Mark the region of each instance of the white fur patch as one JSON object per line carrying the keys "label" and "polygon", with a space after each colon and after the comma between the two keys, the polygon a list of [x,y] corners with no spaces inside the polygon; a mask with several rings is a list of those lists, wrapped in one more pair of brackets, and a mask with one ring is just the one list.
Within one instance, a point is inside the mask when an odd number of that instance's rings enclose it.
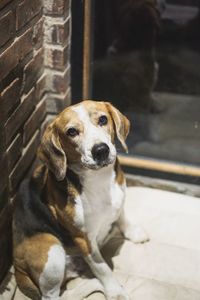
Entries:
{"label": "white fur patch", "polygon": [[118,185],[115,179],[115,172],[113,169],[113,164],[98,170],[83,170],[79,173],[83,187],[82,195],[80,195],[83,207],[84,213],[85,225],[85,229],[87,233],[90,240],[97,240],[99,245],[103,244],[111,228],[111,225],[119,218],[123,204],[125,195],[124,192],[125,187]]}
{"label": "white fur patch", "polygon": [[134,243],[144,243],[150,240],[147,234],[142,227],[136,226],[131,225],[133,224],[128,224],[126,228],[124,230],[125,237],[127,238]]}
{"label": "white fur patch", "polygon": [[[42,299],[50,299],[54,300],[59,299],[60,289],[60,287],[64,278],[65,274],[65,267],[66,263],[65,258],[65,252],[62,246],[60,245],[54,244],[56,245],[51,246],[48,253],[48,259],[45,265],[45,267],[41,275],[40,274],[39,283],[40,289],[42,293]],[[38,256],[39,254],[39,248],[38,250]]]}
{"label": "white fur patch", "polygon": [[74,206],[75,212],[74,221],[76,225],[80,230],[84,231],[84,214],[83,207],[82,203],[81,198],[80,196],[77,196],[75,200],[75,208]]}
{"label": "white fur patch", "polygon": [[[90,119],[88,111],[85,109],[83,105],[79,105],[79,106],[72,108],[78,115],[78,116],[80,120],[84,125],[84,133],[81,142],[80,142],[78,151],[81,153],[81,160],[84,165],[93,166],[91,165],[96,165],[96,163],[93,158],[92,156],[92,152],[91,151],[94,145],[99,143],[103,143],[107,144],[110,150],[109,156],[109,160],[113,163],[116,157],[116,151],[115,147],[112,143],[110,134],[102,127],[94,124],[92,122]],[[105,114],[103,111],[101,115]]]}
{"label": "white fur patch", "polygon": [[122,300],[129,300],[129,298],[125,291],[115,278],[114,278],[111,270],[108,266],[105,261],[101,261],[98,258],[98,262],[94,260],[94,259],[90,254],[86,259],[87,262],[90,266],[93,272],[96,276],[100,280],[104,287],[104,291],[107,299],[113,300],[117,299]]}

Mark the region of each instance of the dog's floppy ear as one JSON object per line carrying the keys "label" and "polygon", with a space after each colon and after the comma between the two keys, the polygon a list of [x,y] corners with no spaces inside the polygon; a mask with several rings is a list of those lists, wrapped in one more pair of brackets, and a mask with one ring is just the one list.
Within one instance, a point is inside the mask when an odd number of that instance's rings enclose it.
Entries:
{"label": "dog's floppy ear", "polygon": [[55,127],[54,129],[51,123],[46,129],[42,138],[41,145],[39,146],[38,153],[39,158],[42,160],[53,173],[58,181],[60,181],[64,179],[66,174],[67,164],[67,159],[65,154],[60,143],[58,133],[57,134]]}
{"label": "dog's floppy ear", "polygon": [[128,154],[128,149],[126,144],[125,141],[128,135],[130,127],[130,123],[129,121],[121,112],[108,102],[107,101],[106,105],[109,112],[114,123],[117,137],[121,143],[124,149]]}

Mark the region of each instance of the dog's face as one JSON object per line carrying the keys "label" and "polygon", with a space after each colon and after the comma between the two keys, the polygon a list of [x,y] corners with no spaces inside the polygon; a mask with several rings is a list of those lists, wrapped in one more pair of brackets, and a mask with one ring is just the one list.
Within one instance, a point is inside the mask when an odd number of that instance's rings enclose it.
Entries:
{"label": "dog's face", "polygon": [[82,168],[93,169],[97,170],[114,162],[116,157],[115,139],[115,135],[117,136],[125,150],[127,151],[125,140],[128,134],[130,124],[126,117],[123,115],[109,103],[105,102],[99,102],[87,100],[67,108],[48,126],[44,134],[41,145],[39,149],[39,157],[46,163],[49,168],[55,175],[58,180],[63,180],[66,174],[67,163],[69,166],[75,165]]}

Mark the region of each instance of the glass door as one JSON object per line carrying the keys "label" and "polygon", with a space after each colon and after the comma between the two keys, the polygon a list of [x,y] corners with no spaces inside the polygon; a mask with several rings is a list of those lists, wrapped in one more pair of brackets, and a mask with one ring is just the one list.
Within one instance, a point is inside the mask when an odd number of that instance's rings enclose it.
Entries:
{"label": "glass door", "polygon": [[130,119],[132,127],[128,138],[129,154],[125,156],[121,151],[121,162],[128,167],[156,172],[186,176],[199,184],[200,180],[200,5],[198,0],[106,0],[96,1],[86,0],[84,6],[84,44],[83,67],[83,99],[89,98],[109,101],[124,113]]}

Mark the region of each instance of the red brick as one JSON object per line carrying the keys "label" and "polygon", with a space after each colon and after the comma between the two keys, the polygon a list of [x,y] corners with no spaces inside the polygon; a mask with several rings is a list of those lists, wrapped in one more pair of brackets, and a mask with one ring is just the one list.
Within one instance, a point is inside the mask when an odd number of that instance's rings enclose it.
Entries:
{"label": "red brick", "polygon": [[54,24],[46,22],[46,42],[52,44],[64,45],[69,41],[70,35],[70,22],[68,18],[65,22],[59,23],[54,22]]}
{"label": "red brick", "polygon": [[23,156],[21,158],[16,165],[9,177],[10,181],[10,188],[11,192],[15,190],[24,176],[34,159],[35,157],[36,151],[38,147],[40,139],[40,134],[38,130],[33,137],[30,142],[24,150]]}
{"label": "red brick", "polygon": [[31,52],[32,51],[33,43],[32,39],[33,33],[33,29],[29,29],[26,31],[19,37],[18,42],[18,52],[19,60],[23,60],[27,54]]}
{"label": "red brick", "polygon": [[21,1],[18,6],[16,11],[17,13],[17,19],[16,26],[17,30],[21,28],[27,23],[35,16],[41,11],[42,7],[42,1],[40,0],[23,0],[25,1]]}
{"label": "red brick", "polygon": [[13,11],[9,11],[4,15],[0,17],[0,47],[6,43],[9,40],[13,37],[15,30],[15,15]]}
{"label": "red brick", "polygon": [[68,38],[69,40],[70,34],[70,21],[69,19],[62,25],[58,26],[57,31],[57,36],[56,43],[59,44],[64,45],[66,42]]}
{"label": "red brick", "polygon": [[8,166],[7,155],[5,154],[1,157],[0,164],[1,175],[0,186],[0,193],[2,193],[5,189],[7,185],[8,168]]}
{"label": "red brick", "polygon": [[31,61],[25,66],[24,71],[24,90],[22,90],[26,93],[32,88],[37,81],[41,75],[43,71],[43,49],[40,49],[35,55]]}
{"label": "red brick", "polygon": [[59,113],[68,106],[69,106],[71,101],[71,98],[70,87],[67,92],[65,94],[61,95],[51,93],[46,96],[47,98],[47,112],[50,113],[56,114]]}
{"label": "red brick", "polygon": [[14,111],[12,110],[16,109],[16,108],[20,101],[20,94],[21,80],[18,78],[17,78],[13,81],[12,81],[10,85],[2,92],[1,97],[0,103],[1,111],[3,111],[4,115],[4,118],[8,118],[9,114],[10,114]]}
{"label": "red brick", "polygon": [[5,134],[4,125],[2,124],[0,124],[0,159],[5,151],[6,146],[5,143]]}
{"label": "red brick", "polygon": [[5,6],[10,2],[13,0],[1,0],[0,3],[0,9],[1,9]]}
{"label": "red brick", "polygon": [[12,209],[10,204],[8,204],[3,210],[0,214],[0,254],[1,252],[0,259],[0,271],[1,269],[0,276],[0,281],[3,280],[3,279],[11,265],[12,259],[12,233],[11,235],[12,227]]}
{"label": "red brick", "polygon": [[24,132],[23,141],[25,145],[27,144],[30,139],[33,135],[36,130],[39,129],[40,126],[45,117],[46,113],[46,103],[43,99],[36,107],[35,110],[31,115],[30,117],[26,122],[24,126]]}
{"label": "red brick", "polygon": [[33,28],[33,34],[32,39],[34,48],[37,49],[41,48],[43,43],[43,25],[44,21],[43,18],[39,20]]}
{"label": "red brick", "polygon": [[9,198],[9,194],[7,186],[4,191],[0,193],[0,214],[5,207],[8,202]]}
{"label": "red brick", "polygon": [[46,74],[44,73],[38,80],[35,87],[36,93],[35,95],[36,101],[37,104],[43,97],[46,91]]}
{"label": "red brick", "polygon": [[69,10],[70,0],[44,0],[44,13],[48,15],[52,15],[65,16],[69,14]]}
{"label": "red brick", "polygon": [[70,48],[69,45],[64,48],[62,47],[57,47],[49,46],[45,48],[45,66],[51,68],[61,71],[63,71],[66,67],[69,61],[70,52]]}
{"label": "red brick", "polygon": [[[5,118],[3,109],[1,109],[0,110],[0,132],[1,130],[1,125],[5,123]],[[2,98],[0,93],[0,108],[1,108]]]}
{"label": "red brick", "polygon": [[21,156],[23,147],[23,142],[22,135],[20,134],[18,134],[12,143],[7,150],[8,164],[8,171],[10,172]]}
{"label": "red brick", "polygon": [[21,60],[23,60],[26,55],[31,51],[32,51],[32,29],[29,29],[20,37],[13,42],[0,56],[0,80],[4,79],[18,64]]}
{"label": "red brick", "polygon": [[19,61],[18,48],[18,42],[16,41],[10,45],[0,56],[0,80],[1,80],[7,76],[10,72],[12,70],[16,67]]}
{"label": "red brick", "polygon": [[33,88],[30,93],[27,95],[26,96],[22,103],[21,103],[13,113],[6,123],[5,127],[6,139],[6,144],[9,145],[13,138],[21,127],[23,126],[25,122],[28,118],[32,112],[34,108],[35,91]]}
{"label": "red brick", "polygon": [[69,67],[63,72],[57,72],[55,71],[49,72],[48,76],[49,76],[48,80],[49,86],[49,90],[52,92],[60,94],[66,93],[67,89],[69,88],[70,82],[70,67]]}

